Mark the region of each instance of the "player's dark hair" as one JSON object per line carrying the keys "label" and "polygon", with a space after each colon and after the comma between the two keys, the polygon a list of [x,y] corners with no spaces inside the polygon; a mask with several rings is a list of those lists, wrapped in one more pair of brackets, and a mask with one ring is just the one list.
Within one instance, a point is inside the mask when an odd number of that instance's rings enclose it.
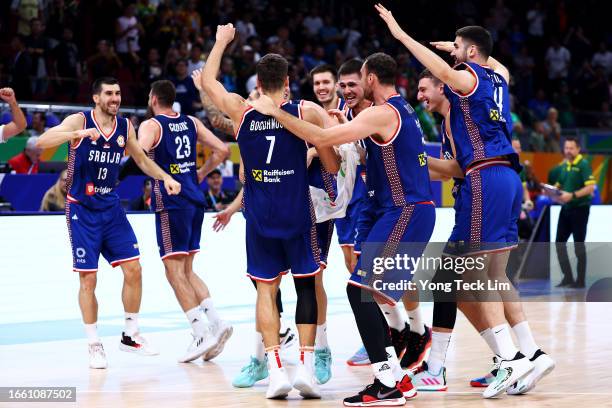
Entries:
{"label": "player's dark hair", "polygon": [[277,91],[283,89],[288,75],[288,62],[285,58],[278,54],[267,54],[259,60],[256,66],[256,70],[257,78],[263,90],[271,92]]}
{"label": "player's dark hair", "polygon": [[381,52],[377,52],[367,57],[364,64],[368,74],[375,74],[381,84],[389,85],[393,85],[395,84],[397,69],[397,64],[393,58],[387,54]]}
{"label": "player's dark hair", "polygon": [[335,69],[332,65],[328,64],[320,64],[312,69],[310,72],[310,79],[312,80],[315,74],[323,73],[327,72],[331,73],[335,82],[337,79],[337,73]]}
{"label": "player's dark hair", "polygon": [[433,73],[427,69],[424,69],[419,75],[418,80],[420,80],[426,78],[431,79],[434,84],[437,85],[441,83],[442,82],[440,79],[433,75]]}
{"label": "player's dark hair", "polygon": [[347,61],[343,63],[340,67],[338,71],[338,77],[345,75],[349,75],[354,74],[361,75],[361,68],[363,64],[362,60],[355,58]]}
{"label": "player's dark hair", "polygon": [[102,77],[95,80],[92,85],[92,94],[96,95],[101,93],[103,84],[104,85],[118,85],[119,83],[117,79],[113,77]]}
{"label": "player's dark hair", "polygon": [[467,42],[476,46],[483,57],[487,58],[491,55],[493,46],[493,40],[491,35],[489,31],[484,28],[480,26],[468,26],[461,28],[456,31],[456,36],[461,37]]}
{"label": "player's dark hair", "polygon": [[569,136],[565,138],[564,143],[569,141],[573,141],[576,145],[576,146],[580,148],[581,146],[580,142],[578,138],[573,136]]}
{"label": "player's dark hair", "polygon": [[176,89],[174,85],[171,81],[167,80],[159,80],[151,83],[151,91],[152,95],[156,96],[160,105],[163,107],[171,107],[176,99]]}

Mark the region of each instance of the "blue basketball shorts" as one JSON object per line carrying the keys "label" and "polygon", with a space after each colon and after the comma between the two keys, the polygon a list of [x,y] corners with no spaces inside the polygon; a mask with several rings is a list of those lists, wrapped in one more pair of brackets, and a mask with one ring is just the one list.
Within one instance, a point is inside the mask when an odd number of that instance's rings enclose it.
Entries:
{"label": "blue basketball shorts", "polygon": [[66,216],[73,257],[73,272],[97,272],[100,253],[114,268],[125,262],[139,259],[140,254],[136,237],[123,209],[118,200],[116,204],[107,210],[92,210],[80,204],[66,202]]}
{"label": "blue basketball shorts", "polygon": [[202,227],[204,216],[204,207],[196,206],[186,208],[163,210],[155,213],[157,242],[161,259],[179,255],[187,255],[199,252]]}

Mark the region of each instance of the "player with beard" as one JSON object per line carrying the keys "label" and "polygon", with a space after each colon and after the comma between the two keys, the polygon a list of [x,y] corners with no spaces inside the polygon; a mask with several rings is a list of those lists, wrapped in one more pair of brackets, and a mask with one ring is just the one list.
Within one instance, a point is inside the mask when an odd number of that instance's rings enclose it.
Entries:
{"label": "player with beard", "polygon": [[[232,333],[232,326],[221,319],[215,308],[207,286],[193,270],[193,260],[200,247],[200,241],[205,209],[204,196],[199,184],[209,172],[222,162],[229,152],[226,146],[196,118],[179,114],[171,110],[177,94],[174,84],[166,80],[152,82],[148,105],[153,117],[139,126],[139,144],[160,167],[168,168],[174,179],[182,184],[181,194],[174,196],[165,195],[160,182],[154,181],[152,206],[155,212],[158,247],[168,280],[193,330],[193,341],[187,352],[179,361],[184,362],[192,361],[201,356],[207,361],[218,356]],[[211,149],[211,153],[202,167],[196,170],[196,147],[198,143]],[[210,327],[204,324],[202,313],[209,319]],[[201,81],[197,75],[193,81]]]}
{"label": "player with beard", "polygon": [[[391,342],[388,325],[377,303],[395,304],[404,294],[403,285],[398,289],[393,283],[410,281],[413,271],[393,266],[380,274],[374,268],[375,260],[405,256],[420,257],[432,233],[435,220],[435,209],[431,200],[431,191],[422,131],[414,110],[395,90],[397,65],[391,57],[382,53],[374,53],[367,58],[361,69],[361,78],[366,98],[373,101],[375,105],[364,110],[351,121],[326,129],[318,128],[283,111],[266,95],[253,95],[248,103],[262,114],[272,116],[295,135],[318,147],[333,146],[365,139],[367,148],[367,179],[368,197],[359,218],[356,245],[363,244],[373,258],[360,256],[347,286],[347,293],[363,343],[370,358],[375,381],[356,395],[345,399],[344,406],[404,405],[407,399],[416,395],[408,375],[404,375]],[[342,122],[343,117],[339,112],[335,112]]]}
{"label": "player with beard", "polygon": [[142,283],[138,244],[115,189],[121,160],[125,152],[129,153],[143,172],[156,180],[162,180],[168,195],[178,195],[182,186],[144,154],[138,143],[134,129],[129,120],[118,115],[121,98],[121,91],[117,79],[106,77],[95,80],[92,87],[94,110],[68,115],[61,124],[50,129],[40,136],[37,145],[43,149],[69,143],[66,215],[73,259],[73,271],[78,272],[80,280],[79,301],[89,345],[90,368],[103,369],[107,367],[106,355],[97,333],[98,304],[95,293],[99,257],[101,253],[114,268],[120,264],[124,275],[122,297],[125,313],[125,327],[120,343],[120,350],[143,355],[153,355],[157,353],[138,332],[138,315],[142,294]]}
{"label": "player with beard", "polygon": [[[509,108],[508,70],[500,64],[488,66],[493,43],[489,32],[480,26],[468,26],[457,30],[451,54],[457,64],[452,68],[440,57],[405,33],[390,12],[379,4],[376,9],[395,37],[428,69],[445,84],[444,91],[450,103],[450,126],[456,150],[456,160],[431,161],[431,168],[445,174],[466,174],[460,189],[463,204],[457,213],[455,225],[444,254],[462,257],[482,257],[488,255],[480,272],[492,279],[503,279],[510,251],[517,246],[518,239],[517,222],[521,208],[523,193],[522,186],[518,173],[521,167],[511,144],[512,121]],[[496,377],[482,394],[486,398],[494,398],[522,379],[527,379],[540,360],[545,371],[552,369],[545,354],[536,352],[529,358],[522,354],[513,342],[499,292],[489,292],[486,301],[474,302],[480,316],[492,330],[495,358]],[[437,164],[453,166],[456,170],[449,173]],[[463,278],[475,277],[472,271]]]}

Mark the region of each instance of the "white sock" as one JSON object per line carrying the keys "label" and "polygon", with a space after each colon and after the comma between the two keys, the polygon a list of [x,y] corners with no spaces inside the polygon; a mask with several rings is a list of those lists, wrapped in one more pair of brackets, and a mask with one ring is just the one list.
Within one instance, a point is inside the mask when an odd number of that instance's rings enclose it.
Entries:
{"label": "white sock", "polygon": [[491,328],[494,338],[497,344],[499,353],[497,354],[501,357],[506,360],[510,360],[514,358],[518,350],[513,342],[508,324],[505,323]]}
{"label": "white sock", "polygon": [[371,367],[376,378],[387,387],[394,387],[396,383],[391,366],[389,362],[385,360],[377,363],[372,363]]}
{"label": "white sock", "polygon": [[421,314],[420,307],[417,306],[414,310],[407,310],[408,317],[409,319],[410,331],[422,335],[425,333],[425,326]]}
{"label": "white sock", "polygon": [[387,354],[387,360],[390,364],[395,381],[401,381],[404,375],[404,373],[401,367],[397,356],[394,347],[390,346],[385,349]]}
{"label": "white sock", "polygon": [[310,346],[301,346],[300,349],[300,363],[304,365],[308,370],[312,371],[313,367],[313,361],[314,347]]}
{"label": "white sock", "polygon": [[479,333],[493,352],[494,354],[499,355],[499,350],[496,342],[492,332],[490,328],[488,328]]}
{"label": "white sock", "polygon": [[436,375],[440,373],[440,370],[444,367],[447,350],[449,346],[452,333],[448,332],[432,332],[432,341],[430,354],[427,361],[428,369],[429,372]]}
{"label": "white sock", "polygon": [[327,336],[327,329],[326,322],[320,325],[317,325],[316,329],[315,348],[321,350],[319,349],[324,349],[329,347]]}
{"label": "white sock", "polygon": [[269,347],[265,349],[266,354],[268,358],[268,365],[269,369],[274,371],[283,369],[283,367],[279,352],[280,352],[280,345]]}
{"label": "white sock", "polygon": [[390,327],[399,331],[403,330],[408,322],[403,305],[401,302],[393,306],[387,304],[379,305]]}
{"label": "white sock", "polygon": [[127,336],[132,336],[138,332],[138,313],[130,313],[126,312],[125,315],[125,327],[124,331]]}
{"label": "white sock", "polygon": [[100,340],[97,333],[97,323],[92,323],[94,324],[84,324],[85,331],[88,341],[89,344],[99,343],[101,341]]}
{"label": "white sock", "polygon": [[202,312],[199,307],[195,307],[185,312],[186,316],[192,327],[193,332],[195,336],[199,337],[203,337],[206,329],[203,321]]}
{"label": "white sock", "polygon": [[255,352],[254,357],[259,361],[263,361],[265,357],[265,350],[263,342],[263,337],[261,333],[256,331],[255,334]]}
{"label": "white sock", "polygon": [[205,315],[210,323],[214,323],[221,319],[220,318],[220,317],[215,309],[213,301],[211,297],[204,299],[200,304],[200,306]]}
{"label": "white sock", "polygon": [[517,324],[512,328],[518,340],[520,350],[523,354],[529,358],[533,357],[533,356],[539,348],[535,342],[534,338],[530,329],[528,322],[526,320]]}

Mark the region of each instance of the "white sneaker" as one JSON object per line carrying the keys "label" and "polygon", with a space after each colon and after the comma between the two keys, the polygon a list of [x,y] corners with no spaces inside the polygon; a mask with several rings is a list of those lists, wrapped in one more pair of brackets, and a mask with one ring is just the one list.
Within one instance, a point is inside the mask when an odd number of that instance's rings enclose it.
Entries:
{"label": "white sneaker", "polygon": [[290,382],[286,371],[284,367],[278,369],[269,369],[269,385],[266,394],[266,398],[271,399],[277,399],[286,398],[288,394],[291,390],[292,386]]}
{"label": "white sneaker", "polygon": [[543,352],[542,350],[538,349],[534,355],[530,360],[535,366],[534,370],[522,379],[513,384],[513,385],[506,390],[509,395],[517,395],[526,393],[532,390],[541,379],[552,371],[555,367],[555,363],[550,356]]}
{"label": "white sneaker", "polygon": [[193,334],[193,341],[189,347],[185,355],[177,361],[184,363],[192,361],[200,357],[209,352],[214,348],[216,344],[216,339],[212,335],[208,329],[205,332],[203,337],[198,337]]}
{"label": "white sneaker", "polygon": [[521,379],[531,372],[534,368],[534,365],[530,362],[528,358],[523,355],[519,352],[518,352],[512,360],[504,360],[498,356],[494,356],[495,365],[494,369],[498,370],[496,376],[492,383],[484,390],[483,395],[484,398],[493,398],[501,394],[513,384]]}
{"label": "white sneaker", "polygon": [[145,338],[138,333],[131,336],[127,336],[123,331],[119,347],[121,351],[129,352],[141,355],[148,356],[158,355],[159,351],[149,345]]}
{"label": "white sneaker", "polygon": [[298,390],[301,396],[308,399],[315,398],[321,398],[321,395],[319,387],[312,371],[302,364],[299,364],[297,370],[294,380],[293,387]]}
{"label": "white sneaker", "polygon": [[96,343],[89,344],[89,364],[90,368],[95,369],[107,369],[107,362],[106,357],[102,343],[98,342]]}
{"label": "white sneaker", "polygon": [[222,320],[219,320],[213,324],[209,326],[212,335],[215,339],[216,342],[214,347],[210,351],[206,353],[202,356],[205,361],[208,361],[218,356],[223,350],[224,346],[227,341],[231,336],[233,332],[233,327],[228,323]]}

